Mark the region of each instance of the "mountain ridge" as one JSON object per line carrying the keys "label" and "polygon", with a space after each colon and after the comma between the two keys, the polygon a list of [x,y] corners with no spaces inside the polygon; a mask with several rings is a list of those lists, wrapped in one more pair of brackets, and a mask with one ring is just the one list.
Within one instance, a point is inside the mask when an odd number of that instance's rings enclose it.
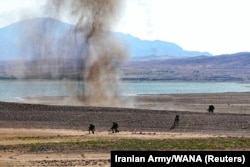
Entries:
{"label": "mountain ridge", "polygon": [[146,60],[138,60],[130,61],[125,64],[121,67],[124,72],[124,80],[157,80],[180,81],[242,81],[250,81],[250,52],[239,52],[241,53],[229,54],[207,57],[209,56],[200,56],[187,58],[157,59],[145,61]]}
{"label": "mountain ridge", "polygon": [[[174,81],[211,81],[250,82],[250,52],[243,52],[241,53],[231,54],[216,56],[201,56],[186,58],[171,58],[162,59],[160,56],[152,60],[131,60],[119,65],[118,68],[121,73],[121,80],[134,80],[138,81],[142,80],[151,81],[155,80]],[[59,62],[55,59],[51,61],[42,60],[36,61],[28,61],[24,62],[14,61],[3,63],[0,62],[0,79],[16,79],[20,78],[25,79],[57,79],[83,80],[81,70],[78,69],[83,67],[78,65],[73,62],[78,62],[78,60],[67,59],[62,62]]]}
{"label": "mountain ridge", "polygon": [[[72,48],[77,49],[76,53],[72,53],[73,57],[78,55],[74,55],[81,51],[84,44],[84,41],[78,35],[77,40],[81,43],[76,44],[74,40],[75,40],[75,26],[52,18],[35,18],[33,19],[25,20],[11,24],[7,26],[0,28],[0,38],[2,42],[0,44],[0,60],[6,59],[16,59],[21,57],[28,58],[33,56],[37,56],[34,54],[45,54],[44,51],[41,51],[42,48],[38,48],[37,44],[43,40],[51,45],[50,51],[54,54],[58,51],[58,47],[62,45],[62,41],[65,40],[65,36],[67,37],[66,41],[67,45],[63,48],[68,52],[72,50]],[[163,56],[186,57],[197,56],[204,55],[211,56],[211,54],[207,52],[191,51],[185,51],[179,46],[173,43],[157,40],[152,41],[146,40],[142,40],[138,38],[131,35],[118,32],[114,32],[114,36],[122,38],[127,44],[130,52],[131,57],[154,56]],[[42,53],[37,53],[39,49]],[[74,47],[78,46],[79,48]]]}
{"label": "mountain ridge", "polygon": [[[0,79],[14,79],[18,78],[31,79],[82,79],[81,71],[84,64],[84,55],[86,47],[85,41],[82,40],[81,35],[76,33],[74,26],[54,19],[42,18],[44,19],[34,19],[35,21],[26,20],[22,22],[22,26],[18,26],[8,25],[6,29],[0,28],[0,38],[2,41],[0,44]],[[172,43],[166,43],[162,46],[162,41],[143,41],[138,38],[128,35],[116,32],[115,35],[129,41],[130,49],[130,54],[138,52],[143,54],[132,57],[129,61],[124,64],[119,65],[119,69],[123,72],[121,78],[125,80],[148,80],[193,81],[250,81],[250,52],[245,52],[213,56],[205,55],[198,51],[198,56],[180,54],[183,51],[181,47]],[[165,49],[168,45],[181,52],[175,55],[168,54],[160,56],[160,49],[156,51],[144,46],[155,43]],[[40,45],[41,40],[47,42],[47,45]],[[139,44],[134,46],[138,41],[143,43],[141,47]],[[31,58],[29,61],[24,61],[25,58]],[[13,59],[8,59],[10,54]],[[148,54],[145,57],[143,51]],[[36,55],[35,60],[31,57]],[[13,35],[8,35],[11,31]],[[137,48],[137,52],[132,50]],[[63,36],[60,31],[64,32]],[[62,29],[62,24],[65,27]],[[37,33],[37,36],[32,36]],[[45,54],[46,59],[43,58]],[[20,24],[20,22],[14,24]]]}
{"label": "mountain ridge", "polygon": [[[213,55],[208,52],[192,51],[187,51],[183,49],[183,48],[176,44],[171,42],[161,41],[163,40],[143,40],[128,34],[119,33],[115,35],[117,35],[126,41],[128,41],[128,43],[132,57],[136,57],[153,56],[159,56],[178,57],[186,57],[200,56],[202,55],[207,56],[211,56]],[[133,45],[134,43],[138,44],[134,46]]]}

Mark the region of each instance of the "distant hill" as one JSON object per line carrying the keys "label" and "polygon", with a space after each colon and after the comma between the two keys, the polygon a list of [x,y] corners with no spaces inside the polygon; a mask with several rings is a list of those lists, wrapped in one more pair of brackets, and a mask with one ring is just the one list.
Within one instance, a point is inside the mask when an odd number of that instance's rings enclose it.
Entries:
{"label": "distant hill", "polygon": [[[52,79],[61,79],[65,78],[74,79],[79,79],[82,77],[79,68],[83,68],[84,60],[83,56],[86,48],[85,41],[81,38],[81,34],[76,33],[74,26],[51,18],[38,18],[15,23],[0,29],[0,79],[29,78]],[[210,56],[210,54],[205,52],[195,52],[185,51],[179,46],[172,43],[161,41],[149,41],[141,40],[130,35],[117,32],[113,34],[127,41],[132,57],[128,62],[120,66],[120,68],[123,74],[122,77],[125,80],[151,80],[198,81],[250,81],[250,53],[246,52],[228,55]],[[19,61],[33,57],[39,58],[26,61]],[[41,41],[45,41],[45,45],[41,45]]]}
{"label": "distant hill", "polygon": [[0,29],[0,37],[1,41],[0,46],[0,61],[5,60],[28,59],[34,57],[44,57],[53,58],[57,57],[59,53],[63,53],[66,55],[59,55],[61,56],[72,55],[72,57],[77,56],[82,49],[82,47],[75,47],[78,46],[82,46],[83,41],[79,39],[79,35],[74,33],[74,26],[66,23],[61,22],[57,20],[49,18],[40,18],[38,19],[34,19],[26,20],[9,25]]}
{"label": "distant hill", "polygon": [[157,40],[149,41],[151,40],[142,40],[138,38],[132,36],[128,34],[118,33],[116,33],[117,36],[123,39],[128,42],[128,45],[130,49],[131,56],[134,57],[140,57],[155,56],[159,56],[178,57],[185,57],[204,56],[211,56],[213,55],[207,52],[189,51],[183,50],[181,47],[176,44],[169,42]]}
{"label": "distant hill", "polygon": [[205,56],[201,56],[186,58],[159,59],[156,57],[147,61],[143,60],[134,60],[127,63],[121,67],[124,73],[123,78],[129,80],[160,80],[199,81],[250,81],[250,52],[241,52],[243,53],[238,53],[226,55],[213,56],[209,57]]}
{"label": "distant hill", "polygon": [[[122,73],[121,79],[126,80],[145,80],[149,81],[154,80],[177,81],[241,81],[250,81],[250,53],[247,52],[243,53],[238,53],[230,55],[210,56],[212,57],[200,56],[188,58],[178,58],[164,59],[161,57],[156,57],[153,59],[133,59],[119,66],[119,68]],[[13,61],[5,63],[0,63],[0,79],[13,79],[17,78],[36,79],[62,79],[66,78],[75,80],[82,79],[82,74],[80,70],[81,66],[77,66],[77,61],[70,59],[59,62],[55,59],[49,61],[45,60],[21,62],[19,61]]]}
{"label": "distant hill", "polygon": [[[71,55],[71,57],[76,57],[80,55],[80,53],[84,51],[84,41],[80,37],[80,35],[76,33],[75,26],[67,23],[62,22],[58,20],[50,18],[36,18],[34,19],[26,20],[18,22],[2,28],[0,28],[0,60],[8,60],[28,58],[35,56],[47,55],[47,57],[53,57],[58,56],[58,53],[62,54],[62,48],[64,54]],[[132,57],[145,56],[162,56],[185,57],[205,55],[210,56],[212,55],[206,52],[190,51],[185,51],[179,46],[173,43],[156,40],[157,41],[151,41],[141,40],[137,38],[130,35],[117,32],[113,34],[125,40],[129,47],[130,53]],[[46,42],[47,45],[41,45],[42,40]]]}

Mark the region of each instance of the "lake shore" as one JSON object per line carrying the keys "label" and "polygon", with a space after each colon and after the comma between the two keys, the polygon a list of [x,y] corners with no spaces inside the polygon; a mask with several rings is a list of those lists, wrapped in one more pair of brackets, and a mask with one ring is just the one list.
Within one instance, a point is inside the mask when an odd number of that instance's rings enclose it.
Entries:
{"label": "lake shore", "polygon": [[[120,97],[121,101],[120,107],[119,105],[106,104],[106,107],[114,107],[127,108],[144,109],[158,110],[179,111],[202,112],[207,112],[208,106],[214,104],[216,113],[227,113],[246,114],[250,114],[250,92],[229,92],[227,93],[207,93],[185,94],[178,94],[142,95],[126,96]],[[63,96],[53,97],[50,96],[46,97],[34,97],[20,98],[15,101],[19,103],[42,104],[49,105],[80,106],[89,106],[80,99],[76,97],[71,97]]]}
{"label": "lake shore", "polygon": [[[104,139],[115,141],[120,139],[161,140],[167,141],[172,140],[191,140],[196,139],[200,140],[228,138],[241,138],[248,140],[250,139],[250,116],[249,109],[250,93],[217,93],[215,94],[196,94],[174,95],[144,95],[129,97],[131,106],[127,107],[106,107],[84,106],[84,104],[72,97],[50,97],[26,98],[19,102],[0,102],[0,134],[1,148],[0,165],[10,164],[14,166],[19,166],[60,165],[74,164],[84,166],[110,166],[110,150],[95,149],[93,150],[86,147],[79,149],[74,146],[64,146],[66,141],[76,143],[87,141],[96,141]],[[118,122],[120,133],[114,134],[110,131],[113,122]],[[91,123],[96,125],[96,134],[89,134],[88,127]],[[179,125],[172,128],[176,114],[180,117]],[[215,109],[214,113],[208,113],[207,109],[210,104],[214,105]],[[230,148],[225,148],[219,145],[218,150],[233,149],[237,150],[237,146]],[[244,150],[250,150],[250,146],[244,146]],[[60,149],[65,149],[71,151],[60,151]]]}

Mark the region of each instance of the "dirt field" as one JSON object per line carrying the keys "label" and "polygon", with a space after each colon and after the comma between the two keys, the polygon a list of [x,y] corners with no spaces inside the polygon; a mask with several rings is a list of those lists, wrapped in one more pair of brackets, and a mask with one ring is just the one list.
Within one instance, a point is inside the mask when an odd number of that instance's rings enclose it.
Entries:
{"label": "dirt field", "polygon": [[[143,96],[133,97],[135,104],[134,108],[87,107],[85,106],[65,106],[59,104],[68,100],[61,97],[56,98],[28,99],[30,104],[0,102],[0,166],[110,166],[110,150],[98,149],[79,148],[76,146],[69,146],[62,143],[68,142],[97,141],[103,139],[111,140],[128,138],[143,139],[176,139],[191,138],[193,139],[227,137],[239,137],[250,138],[250,93],[228,93],[226,94],[208,94],[186,95],[175,95]],[[114,121],[119,123],[120,133],[112,134],[109,130]],[[96,134],[88,134],[87,129],[90,123],[95,124],[96,130]],[[178,126],[171,130],[176,115],[180,115],[180,121]],[[207,110],[209,104],[215,105],[215,113],[208,113]],[[36,146],[32,144],[39,144],[39,150]],[[38,102],[42,104],[33,104]]]}

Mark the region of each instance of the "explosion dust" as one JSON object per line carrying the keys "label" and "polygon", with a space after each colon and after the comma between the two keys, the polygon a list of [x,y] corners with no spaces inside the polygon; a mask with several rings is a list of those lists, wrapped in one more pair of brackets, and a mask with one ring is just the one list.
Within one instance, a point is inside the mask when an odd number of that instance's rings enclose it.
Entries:
{"label": "explosion dust", "polygon": [[82,47],[84,51],[78,56],[82,57],[83,63],[79,69],[84,83],[81,92],[77,93],[79,98],[83,103],[88,105],[109,106],[121,106],[121,100],[119,97],[119,92],[118,88],[119,82],[119,74],[118,65],[126,59],[127,55],[127,49],[123,42],[116,38],[112,34],[112,27],[119,18],[122,0],[52,0],[48,0],[46,7],[46,12],[57,18],[65,17],[66,15],[75,21],[75,25],[74,34],[80,34],[80,38],[84,40],[84,44],[75,46],[78,47]]}

